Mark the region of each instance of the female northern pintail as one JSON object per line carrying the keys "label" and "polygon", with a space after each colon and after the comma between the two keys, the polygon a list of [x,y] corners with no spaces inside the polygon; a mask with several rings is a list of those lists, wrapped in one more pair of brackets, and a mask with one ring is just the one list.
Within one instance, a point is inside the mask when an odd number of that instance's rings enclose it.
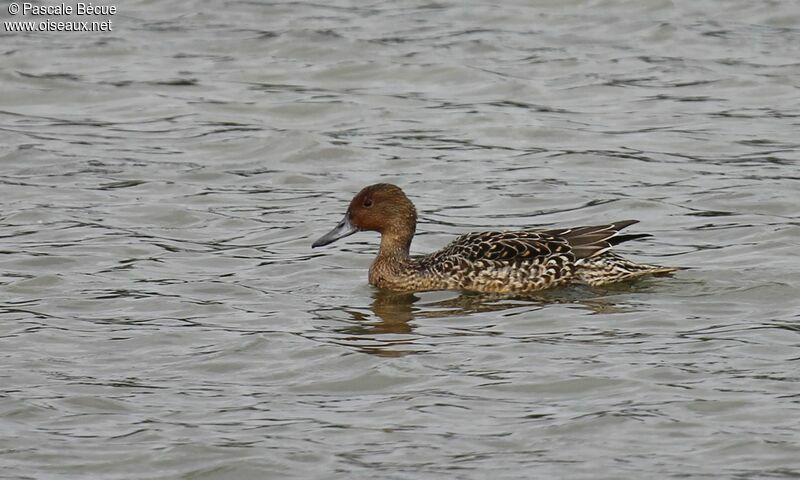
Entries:
{"label": "female northern pintail", "polygon": [[634,263],[610,252],[612,245],[650,235],[644,234],[619,235],[619,231],[639,221],[629,220],[603,225],[536,231],[530,230],[470,233],[462,236],[441,250],[422,256],[409,256],[409,249],[415,232],[417,217],[415,207],[399,187],[389,184],[376,184],[364,188],[353,198],[343,219],[336,227],[313,243],[312,248],[327,245],[359,231],[378,231],[381,235],[380,250],[369,270],[369,282],[380,288],[403,291],[458,290],[499,293],[526,293],[569,283],[581,283],[595,286],[632,279],[644,275],[674,272],[676,268]]}

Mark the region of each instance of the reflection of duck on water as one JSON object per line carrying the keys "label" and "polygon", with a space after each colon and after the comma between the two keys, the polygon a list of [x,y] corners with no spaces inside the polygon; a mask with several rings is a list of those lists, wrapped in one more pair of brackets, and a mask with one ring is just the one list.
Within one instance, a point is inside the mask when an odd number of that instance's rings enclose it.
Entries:
{"label": "reflection of duck on water", "polygon": [[373,316],[361,310],[347,309],[347,313],[352,317],[353,322],[336,329],[337,333],[346,335],[337,341],[355,347],[360,351],[374,355],[396,357],[418,352],[424,347],[420,337],[414,331],[415,325],[420,325],[418,320],[464,316],[519,309],[531,310],[544,309],[553,304],[566,304],[593,313],[617,313],[634,311],[629,304],[616,302],[614,296],[605,294],[637,292],[650,287],[640,284],[620,284],[604,288],[602,292],[584,287],[567,287],[524,295],[511,295],[462,292],[411,293],[377,289],[372,292],[373,301],[370,306]]}
{"label": "reflection of duck on water", "polygon": [[616,313],[627,311],[625,307],[617,305],[609,298],[604,296],[598,297],[597,293],[586,289],[566,288],[532,295],[511,295],[462,292],[448,298],[423,301],[423,297],[413,293],[376,290],[373,296],[374,300],[371,306],[373,313],[385,323],[393,324],[427,318],[445,318],[454,316],[496,312],[523,307],[538,307],[543,308],[550,304],[576,304],[594,313]]}
{"label": "reflection of duck on water", "polygon": [[421,319],[444,318],[492,312],[500,312],[516,308],[546,307],[551,304],[574,304],[593,313],[618,313],[629,311],[627,307],[616,304],[610,297],[598,296],[596,292],[583,288],[565,288],[532,295],[517,296],[465,292],[449,294],[447,298],[436,299],[426,298],[431,294],[418,294],[407,292],[397,292],[380,289],[373,292],[373,301],[370,308],[378,320],[360,311],[348,312],[359,324],[348,326],[345,330],[361,334],[412,333],[413,329],[410,322]]}

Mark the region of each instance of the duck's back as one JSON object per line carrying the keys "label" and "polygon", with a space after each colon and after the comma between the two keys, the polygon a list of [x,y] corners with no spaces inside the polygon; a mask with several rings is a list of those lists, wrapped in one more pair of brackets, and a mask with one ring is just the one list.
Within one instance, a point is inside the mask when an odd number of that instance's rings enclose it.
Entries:
{"label": "duck's back", "polygon": [[586,260],[592,258],[600,258],[617,243],[647,235],[618,235],[620,230],[636,222],[631,220],[612,224],[564,229],[535,231],[529,230],[498,232],[480,232],[463,235],[439,251],[412,260],[413,268],[431,289],[458,289],[489,292],[530,292],[564,284],[576,279],[580,281],[584,280],[581,270],[585,265],[592,269],[597,262]]}
{"label": "duck's back", "polygon": [[416,267],[432,280],[442,283],[442,288],[493,292],[532,291],[564,283],[574,272],[575,257],[568,242],[563,239],[543,232],[527,231],[512,231],[508,232],[481,232],[464,235],[440,250],[414,260]]}

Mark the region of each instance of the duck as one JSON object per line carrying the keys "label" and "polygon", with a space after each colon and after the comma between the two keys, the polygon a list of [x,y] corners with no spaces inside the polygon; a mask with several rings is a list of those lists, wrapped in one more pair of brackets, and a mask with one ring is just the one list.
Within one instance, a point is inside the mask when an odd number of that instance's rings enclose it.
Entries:
{"label": "duck", "polygon": [[379,250],[369,269],[368,278],[370,284],[381,289],[405,292],[444,290],[506,294],[524,294],[569,284],[582,284],[594,287],[636,279],[643,276],[673,273],[677,268],[632,262],[611,251],[613,247],[623,242],[651,236],[647,234],[620,234],[621,230],[634,224],[639,220],[627,220],[606,224],[557,229],[473,232],[462,235],[440,250],[424,255],[410,256],[410,248],[417,226],[417,209],[399,186],[386,183],[378,183],[364,188],[353,197],[342,220],[331,230],[312,243],[312,248],[326,246],[360,231],[374,231],[380,234]]}

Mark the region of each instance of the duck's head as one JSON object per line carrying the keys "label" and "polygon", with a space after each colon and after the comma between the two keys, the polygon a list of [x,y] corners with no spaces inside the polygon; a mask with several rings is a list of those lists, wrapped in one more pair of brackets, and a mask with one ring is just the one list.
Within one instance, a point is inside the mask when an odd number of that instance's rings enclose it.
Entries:
{"label": "duck's head", "polygon": [[389,236],[401,238],[409,243],[415,231],[417,217],[415,207],[400,188],[394,185],[381,183],[365,187],[353,198],[344,217],[335,228],[314,242],[311,247],[318,247],[327,245],[359,231],[377,231],[384,237]]}

